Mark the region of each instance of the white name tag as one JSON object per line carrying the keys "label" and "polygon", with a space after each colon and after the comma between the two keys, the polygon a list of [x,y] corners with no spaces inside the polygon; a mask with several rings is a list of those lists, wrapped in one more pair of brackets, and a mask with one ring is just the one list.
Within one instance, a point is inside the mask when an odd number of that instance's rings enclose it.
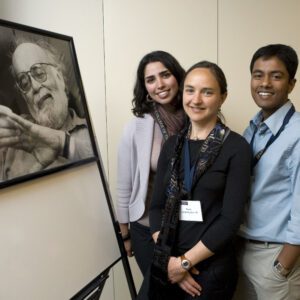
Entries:
{"label": "white name tag", "polygon": [[181,200],[180,211],[179,219],[182,221],[195,221],[202,222],[203,220],[201,205],[200,201],[190,200]]}

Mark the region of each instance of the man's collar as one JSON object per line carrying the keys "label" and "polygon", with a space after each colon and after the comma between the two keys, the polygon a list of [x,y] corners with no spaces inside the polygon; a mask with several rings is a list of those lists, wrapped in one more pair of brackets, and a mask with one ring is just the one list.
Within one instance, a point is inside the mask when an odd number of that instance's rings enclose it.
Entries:
{"label": "man's collar", "polygon": [[86,127],[86,119],[82,118],[81,118],[78,116],[73,108],[69,108],[69,112],[68,117],[63,127],[61,130],[71,131],[73,129],[77,126],[85,125]]}
{"label": "man's collar", "polygon": [[277,133],[281,126],[283,122],[285,116],[290,108],[291,108],[292,104],[290,100],[288,100],[285,104],[278,109],[270,116],[264,121],[262,121],[263,119],[262,110],[258,112],[250,122],[250,125],[253,130],[255,127],[259,127],[262,124],[264,124],[269,128],[273,135]]}

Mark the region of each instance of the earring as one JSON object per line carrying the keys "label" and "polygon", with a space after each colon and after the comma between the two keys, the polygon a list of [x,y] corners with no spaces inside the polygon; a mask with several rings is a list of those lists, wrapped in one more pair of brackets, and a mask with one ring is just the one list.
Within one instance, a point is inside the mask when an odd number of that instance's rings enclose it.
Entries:
{"label": "earring", "polygon": [[154,102],[152,98],[151,98],[149,94],[147,94],[146,98],[146,102],[151,103],[153,103]]}

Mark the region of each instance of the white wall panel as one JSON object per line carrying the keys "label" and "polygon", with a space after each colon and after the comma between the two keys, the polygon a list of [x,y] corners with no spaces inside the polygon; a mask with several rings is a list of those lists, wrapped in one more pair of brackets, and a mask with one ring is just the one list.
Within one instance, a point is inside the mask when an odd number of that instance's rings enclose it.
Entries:
{"label": "white wall panel", "polygon": [[[249,121],[258,110],[252,99],[250,92],[250,75],[249,66],[253,53],[260,47],[268,44],[277,43],[288,44],[294,48],[300,57],[300,35],[297,33],[300,26],[299,14],[300,10],[300,1],[296,0],[288,0],[284,1],[280,0],[219,0],[219,25],[218,29],[219,49],[219,62],[225,73],[228,80],[229,90],[228,98],[224,106],[224,111],[227,122],[231,127],[239,132],[243,132]],[[290,97],[295,104],[297,109],[300,110],[300,84],[298,82]]]}

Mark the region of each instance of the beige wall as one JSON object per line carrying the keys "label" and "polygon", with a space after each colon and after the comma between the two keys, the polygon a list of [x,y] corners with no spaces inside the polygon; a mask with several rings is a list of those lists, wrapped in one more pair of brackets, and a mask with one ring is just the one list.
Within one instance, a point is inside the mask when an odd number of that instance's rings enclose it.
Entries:
{"label": "beige wall", "polygon": [[[300,53],[300,37],[297,31],[300,26],[299,16],[300,4],[298,0],[179,0],[42,0],[0,0],[0,18],[68,35],[73,36],[89,109],[105,167],[107,171],[112,194],[115,200],[116,164],[117,146],[123,126],[131,117],[131,99],[137,65],[142,56],[149,51],[160,49],[171,52],[185,68],[200,60],[205,59],[219,63],[227,76],[229,87],[229,95],[223,109],[227,122],[232,129],[241,132],[257,109],[252,102],[249,90],[249,61],[254,51],[262,45],[278,42],[291,44]],[[113,300],[126,300],[130,298],[122,267],[119,263],[114,269],[106,285],[102,299]],[[138,287],[141,281],[141,276],[133,259],[130,259],[134,276]],[[299,110],[300,85],[298,85],[291,97]]]}
{"label": "beige wall", "polygon": [[[252,100],[249,87],[250,77],[249,64],[253,53],[261,46],[272,43],[284,43],[292,46],[297,52],[300,58],[300,35],[296,32],[300,24],[299,16],[300,6],[300,1],[296,0],[248,0],[244,1],[234,0],[219,0],[218,37],[219,50],[218,53],[219,63],[222,67],[228,79],[229,91],[229,96],[224,107],[224,112],[229,125],[235,130],[242,132],[257,109]],[[300,109],[300,84],[298,83],[291,96],[298,110]]]}

